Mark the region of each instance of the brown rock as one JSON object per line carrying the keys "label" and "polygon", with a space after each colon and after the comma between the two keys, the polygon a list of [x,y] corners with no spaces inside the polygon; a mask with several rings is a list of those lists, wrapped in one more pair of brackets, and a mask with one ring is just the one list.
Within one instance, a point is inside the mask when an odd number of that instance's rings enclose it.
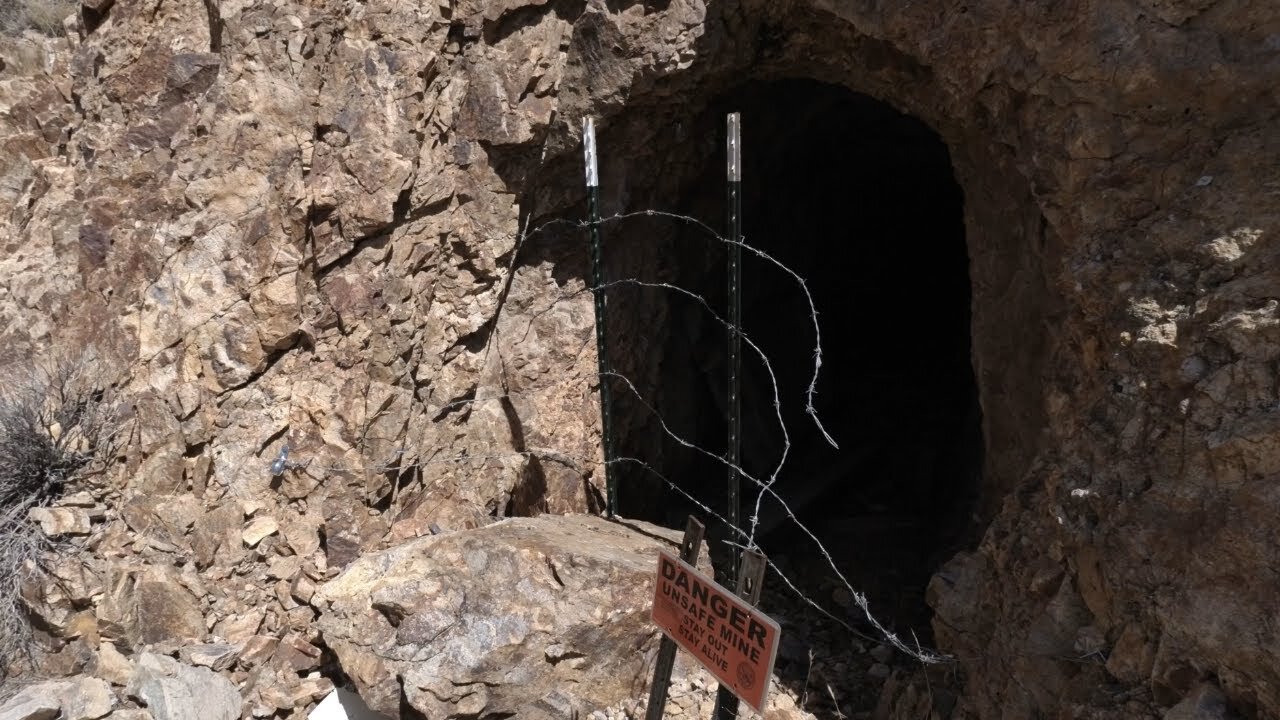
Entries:
{"label": "brown rock", "polygon": [[269,578],[288,580],[293,580],[299,573],[301,569],[301,559],[296,556],[273,556],[268,562],[268,567],[267,574]]}
{"label": "brown rock", "polygon": [[290,589],[292,596],[300,602],[305,603],[310,603],[311,599],[315,592],[316,587],[306,576],[298,575],[291,584]]}
{"label": "brown rock", "polygon": [[279,639],[274,637],[257,635],[248,639],[244,644],[240,656],[241,663],[249,667],[255,667],[261,665],[273,656],[279,644]]}
{"label": "brown rock", "polygon": [[0,720],[97,720],[110,714],[116,705],[116,698],[107,683],[96,678],[79,677],[63,680],[48,681],[27,686],[0,705]]}
{"label": "brown rock", "polygon": [[[219,550],[224,545],[228,531],[239,531],[242,525],[242,515],[237,503],[225,503],[201,515],[195,520],[192,538],[192,545],[199,567],[207,567],[213,563]],[[238,550],[240,544],[238,540],[236,544]]]}
{"label": "brown rock", "polygon": [[203,615],[195,598],[173,578],[162,576],[154,579],[146,579],[138,583],[136,591],[137,620],[141,642],[148,643],[199,641],[203,639],[206,632]]}
{"label": "brown rock", "polygon": [[295,676],[275,678],[260,689],[260,696],[263,702],[269,704],[279,710],[301,709],[322,698],[333,690],[333,683],[326,678],[306,678],[300,679]]}
{"label": "brown rock", "polygon": [[179,652],[180,659],[184,662],[197,667],[207,667],[215,671],[221,671],[230,668],[238,658],[240,653],[238,647],[227,643],[205,643],[205,644],[185,646]]}
{"label": "brown rock", "polygon": [[239,614],[231,616],[217,623],[214,628],[213,633],[232,645],[239,646],[244,644],[257,633],[266,614],[263,609],[251,609]]}
{"label": "brown rock", "polygon": [[320,666],[321,651],[297,633],[289,633],[282,639],[277,648],[275,654],[276,659],[286,664],[299,674],[305,673]]}
{"label": "brown rock", "polygon": [[119,641],[127,647],[145,643],[163,643],[175,649],[186,642],[203,640],[206,632],[203,615],[196,599],[178,580],[178,573],[170,568],[151,566],[145,568],[113,566],[109,573],[104,596],[95,609],[100,632],[106,640]]}
{"label": "brown rock", "polygon": [[99,565],[80,552],[62,552],[47,558],[43,564],[44,572],[35,574],[24,588],[24,599],[32,614],[40,619],[41,623],[56,633],[66,637],[77,637],[86,635],[96,638],[97,632],[96,623],[89,621],[87,611],[76,612],[74,608],[87,606],[94,597],[104,590],[95,568]]}
{"label": "brown rock", "polygon": [[1141,627],[1135,623],[1124,627],[1109,653],[1106,666],[1109,673],[1121,681],[1137,684],[1147,681],[1151,676],[1155,658],[1155,647],[1146,637]]}
{"label": "brown rock", "polygon": [[321,548],[318,528],[323,522],[322,518],[311,516],[303,516],[301,517],[292,517],[285,520],[282,532],[288,544],[298,557],[309,557]]}
{"label": "brown rock", "polygon": [[99,631],[97,619],[91,611],[82,611],[72,616],[63,632],[65,638],[85,638],[92,645],[96,645],[98,641]]}

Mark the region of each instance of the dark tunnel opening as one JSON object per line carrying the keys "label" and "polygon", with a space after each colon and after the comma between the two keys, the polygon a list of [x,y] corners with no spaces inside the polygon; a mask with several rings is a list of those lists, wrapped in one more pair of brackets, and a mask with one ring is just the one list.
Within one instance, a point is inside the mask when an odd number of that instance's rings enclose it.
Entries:
{"label": "dark tunnel opening", "polygon": [[[981,413],[971,360],[970,286],[961,191],[954,178],[947,147],[927,125],[867,96],[811,80],[748,84],[714,102],[678,132],[689,140],[670,149],[684,169],[694,157],[696,170],[682,170],[677,197],[663,192],[653,207],[696,217],[724,232],[724,114],[742,113],[744,239],[804,277],[822,328],[822,365],[812,402],[817,415],[839,449],[833,448],[805,409],[816,347],[808,301],[795,279],[750,252],[744,253],[743,313],[746,335],[770,358],[792,445],[774,487],[829,551],[841,573],[870,599],[872,610],[892,628],[930,637],[924,591],[931,573],[968,538],[982,467]],[[651,400],[672,430],[718,456],[725,449],[726,332],[698,302],[675,293],[665,293],[666,340],[610,352],[621,372],[639,373],[638,368],[659,359]],[[757,537],[763,550],[811,597],[829,607],[840,585],[810,538],[766,498]],[[767,371],[757,355],[744,347],[743,468],[757,478],[770,479],[784,447]],[[670,236],[658,275],[707,299],[715,313],[725,316],[725,246],[688,224]],[[727,472],[716,459],[665,438],[656,464],[663,474],[717,513],[724,513]],[[681,528],[688,512],[703,517],[715,539],[727,534],[682,495],[631,471],[620,485],[620,512]],[[652,457],[653,423],[624,420],[620,454]],[[650,303],[610,301],[611,326],[644,327],[653,315]],[[613,257],[611,278],[647,274]],[[650,230],[616,233],[609,243],[622,249]],[[745,480],[743,517],[751,516],[756,497]],[[645,411],[622,398],[618,411],[625,416]],[[724,543],[711,542],[718,569],[723,569]]]}

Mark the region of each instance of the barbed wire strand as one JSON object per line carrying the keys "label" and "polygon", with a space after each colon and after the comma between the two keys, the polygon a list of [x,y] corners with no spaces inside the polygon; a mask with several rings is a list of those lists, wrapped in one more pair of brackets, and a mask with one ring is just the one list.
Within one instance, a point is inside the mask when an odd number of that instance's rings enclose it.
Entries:
{"label": "barbed wire strand", "polygon": [[[816,305],[806,280],[791,268],[763,250],[750,245],[743,239],[736,240],[723,237],[706,223],[690,216],[658,210],[645,210],[627,213],[618,213],[600,220],[601,224],[620,221],[637,217],[659,217],[677,221],[693,226],[721,243],[738,246],[765,260],[792,278],[804,295],[809,308],[811,325],[815,336],[813,369],[805,395],[805,411],[824,438],[837,451],[839,446],[822,423],[814,404],[823,356],[821,332]],[[590,225],[590,221],[558,218],[538,226],[529,236],[556,225],[567,225],[577,228],[584,228]],[[763,493],[758,493],[751,516],[751,529],[748,543],[753,542],[758,527]],[[729,323],[714,313],[705,299],[675,286],[659,284],[664,287],[677,290],[695,297],[714,318],[732,332]],[[790,449],[790,442],[786,432],[785,422],[782,422],[784,437],[784,451],[777,470],[780,471]],[[756,348],[769,370],[774,386],[775,400],[778,393],[777,383],[766,357]],[[770,476],[769,486],[778,480],[778,471]],[[781,420],[781,409],[779,405],[775,406]]]}
{"label": "barbed wire strand", "polygon": [[[817,322],[818,313],[815,302],[804,278],[768,253],[741,240],[733,240],[722,236],[705,222],[693,217],[665,211],[649,210],[616,213],[600,219],[601,225],[642,217],[658,217],[678,221],[695,227],[721,243],[737,245],[771,264],[792,278],[802,290],[809,307],[815,338],[813,370],[806,391],[806,412],[827,442],[835,449],[840,448],[822,423],[813,402],[822,364],[821,332]],[[555,218],[536,227],[529,235],[533,235],[555,226],[567,226],[580,229],[590,226],[590,221],[565,218]]]}
{"label": "barbed wire strand", "polygon": [[[854,601],[871,625],[893,646],[904,653],[926,663],[935,663],[944,659],[937,655],[926,651],[917,651],[906,644],[880,622],[871,612],[866,596],[855,588],[840,570],[826,547],[807,526],[798,519],[786,501],[772,488],[771,483],[764,482],[724,458],[688,441],[671,431],[662,417],[638,392],[629,379],[616,373],[608,373],[624,382],[642,404],[655,416],[663,430],[672,440],[687,448],[703,454],[727,467],[734,468],[744,478],[753,483],[777,502],[790,520],[805,533],[818,549],[838,579],[850,593]],[[760,548],[750,536],[745,549]],[[732,528],[736,533],[747,535],[739,529]]]}
{"label": "barbed wire strand", "polygon": [[[777,378],[767,354],[743,332],[742,338],[760,359],[768,374],[774,401],[774,409],[783,437],[783,451],[767,480],[762,480],[721,456],[687,440],[670,428],[662,414],[647,401],[628,377],[616,372],[590,374],[602,382],[606,376],[621,380],[644,408],[656,418],[664,434],[674,442],[736,471],[759,489],[748,531],[733,527],[724,518],[644,461],[637,458],[615,458],[613,462],[625,462],[640,466],[742,538],[742,543],[725,540],[729,545],[746,549],[760,548],[755,538],[765,495],[775,501],[785,514],[813,543],[868,622],[887,642],[900,651],[924,663],[937,663],[947,658],[922,649],[917,640],[914,649],[886,627],[872,614],[867,597],[855,588],[839,568],[830,552],[811,530],[800,521],[790,506],[774,489],[787,460],[791,445],[789,432],[784,418]],[[610,223],[641,217],[660,217],[682,222],[700,229],[720,242],[736,244],[780,269],[795,281],[805,295],[815,336],[813,370],[805,395],[805,411],[826,441],[835,449],[839,447],[823,425],[813,402],[822,363],[822,345],[817,309],[804,278],[776,258],[744,241],[734,241],[722,237],[706,224],[692,217],[654,210],[614,214],[599,222]],[[364,467],[364,473],[403,472],[428,465],[499,460],[517,457],[548,457],[547,450],[534,449],[483,455],[462,455],[409,463],[394,461],[380,466]],[[729,322],[718,315],[703,296],[672,284],[626,278],[607,282],[604,286],[633,285],[678,293],[697,302],[717,323],[731,331]],[[478,387],[472,397],[452,401],[436,408],[431,414],[436,416],[458,407],[543,391],[539,388],[482,396]],[[577,228],[587,227],[587,222],[557,218],[529,230],[527,219],[515,246],[510,271],[515,267],[514,255],[529,238],[559,225]],[[865,637],[803,593],[771,560],[768,565],[800,599],[850,631]],[[563,300],[588,292],[589,287],[558,297],[544,312],[548,312]],[[351,471],[341,466],[331,465],[327,469],[334,472]],[[572,454],[554,451],[564,457],[573,458]],[[403,448],[396,452],[397,459],[406,452]],[[590,466],[599,465],[599,461],[587,461]]]}

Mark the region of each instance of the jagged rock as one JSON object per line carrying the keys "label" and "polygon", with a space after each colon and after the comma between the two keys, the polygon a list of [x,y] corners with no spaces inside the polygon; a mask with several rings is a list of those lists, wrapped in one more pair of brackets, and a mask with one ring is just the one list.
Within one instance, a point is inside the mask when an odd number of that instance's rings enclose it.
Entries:
{"label": "jagged rock", "polygon": [[238,504],[227,502],[197,517],[194,524],[191,542],[198,563],[202,568],[213,564],[215,560],[222,560],[224,565],[234,565],[243,554],[241,537],[237,537],[231,547],[227,547],[229,534],[238,534],[242,525],[242,512]]}
{"label": "jagged rock", "polygon": [[265,617],[265,612],[261,609],[252,609],[229,617],[217,623],[214,629],[214,633],[232,645],[241,646],[257,633]]}
{"label": "jagged rock", "polygon": [[[337,578],[320,587],[313,601],[322,612],[318,622],[326,641],[370,708],[392,717],[400,717],[401,686],[410,705],[427,716],[440,718],[523,712],[543,704],[541,699],[555,688],[571,694],[570,702],[582,711],[607,706],[634,692],[633,682],[644,673],[645,653],[656,647],[656,632],[648,618],[659,536],[678,543],[678,533],[638,523],[641,532],[591,516],[541,517],[509,520],[476,530],[421,538],[390,550],[362,557]],[[547,660],[545,653],[550,644],[586,661],[579,664]]]}
{"label": "jagged rock", "polygon": [[294,556],[273,556],[268,561],[267,577],[271,578],[285,580],[292,580],[301,572],[301,558]]}
{"label": "jagged rock", "polygon": [[1163,715],[1163,720],[1233,720],[1239,716],[1230,711],[1226,698],[1221,689],[1211,683],[1204,683],[1195,688],[1189,695],[1176,705],[1168,709]]}
{"label": "jagged rock", "polygon": [[55,505],[62,507],[71,507],[92,508],[96,506],[97,502],[93,495],[86,491],[81,491],[68,494],[61,497],[56,501]]}
{"label": "jagged rock", "polygon": [[316,585],[307,578],[303,576],[299,576],[294,579],[290,586],[290,592],[293,597],[300,602],[305,603],[310,603],[316,589]]}
{"label": "jagged rock", "polygon": [[265,538],[276,533],[279,529],[278,523],[274,518],[267,516],[261,516],[253,519],[244,529],[242,533],[242,538],[245,544],[249,547],[255,547]]}
{"label": "jagged rock", "polygon": [[139,635],[143,643],[179,642],[192,640],[199,641],[205,637],[204,619],[196,600],[169,572],[161,575],[147,577],[139,582],[136,589],[137,607],[137,620],[140,631]]}
{"label": "jagged rock", "polygon": [[116,704],[116,697],[106,682],[89,676],[44,682],[25,687],[6,702],[0,705],[0,720],[97,720],[111,713]]}
{"label": "jagged rock", "polygon": [[1154,646],[1146,637],[1140,625],[1131,622],[1123,628],[1108,655],[1106,665],[1108,672],[1115,677],[1125,682],[1136,683],[1148,680],[1151,676],[1154,665],[1156,652]]}
{"label": "jagged rock", "polygon": [[274,654],[279,644],[279,638],[261,635],[255,635],[246,641],[240,656],[241,662],[249,667],[255,667],[270,659]]}
{"label": "jagged rock", "polygon": [[325,696],[333,690],[333,683],[326,678],[300,678],[289,669],[283,669],[272,676],[261,672],[257,677],[257,696],[261,705],[273,707],[277,712],[301,709]]}
{"label": "jagged rock", "polygon": [[134,664],[120,653],[111,642],[102,641],[99,646],[96,661],[93,671],[95,675],[109,681],[113,684],[123,686],[128,685],[133,676]]}
{"label": "jagged rock", "polygon": [[187,720],[198,717],[202,720],[235,720],[240,717],[241,701],[239,692],[227,679],[207,669],[190,667],[165,656],[143,652],[138,658],[136,672],[128,687],[128,694],[143,703],[155,720]]}
{"label": "jagged rock", "polygon": [[179,655],[182,661],[195,666],[206,667],[216,671],[225,670],[235,663],[239,656],[240,651],[237,646],[226,643],[209,643],[184,647],[180,650]]}
{"label": "jagged rock", "polygon": [[320,549],[320,539],[318,529],[323,522],[322,518],[311,516],[303,516],[301,517],[286,517],[283,524],[282,533],[287,543],[298,557],[309,557]]}
{"label": "jagged rock", "polygon": [[289,633],[281,641],[275,652],[275,657],[289,665],[295,672],[302,673],[320,667],[321,650],[310,643],[298,633]]}
{"label": "jagged rock", "polygon": [[96,720],[110,714],[118,702],[107,681],[95,678],[85,677],[79,679],[62,699],[62,720]]}
{"label": "jagged rock", "polygon": [[0,705],[0,720],[55,720],[61,712],[61,698],[71,691],[73,684],[66,681],[57,680],[35,684],[24,688],[6,702]]}
{"label": "jagged rock", "polygon": [[39,522],[44,533],[52,538],[67,535],[87,535],[91,529],[91,524],[88,513],[82,509],[70,507],[37,507],[28,512],[31,519]]}
{"label": "jagged rock", "polygon": [[109,639],[122,641],[127,646],[149,643],[166,643],[176,648],[187,642],[204,640],[206,632],[203,614],[196,599],[179,582],[178,573],[171,568],[157,566],[135,567],[114,566],[105,585],[105,595],[96,607],[95,612],[104,635]]}
{"label": "jagged rock", "polygon": [[103,586],[93,567],[99,565],[78,552],[60,552],[48,555],[43,564],[45,572],[36,574],[24,588],[24,595],[29,609],[49,629],[65,637],[73,637],[96,632],[96,623],[91,623],[84,612],[76,612],[76,608],[87,606],[92,599],[103,591]]}

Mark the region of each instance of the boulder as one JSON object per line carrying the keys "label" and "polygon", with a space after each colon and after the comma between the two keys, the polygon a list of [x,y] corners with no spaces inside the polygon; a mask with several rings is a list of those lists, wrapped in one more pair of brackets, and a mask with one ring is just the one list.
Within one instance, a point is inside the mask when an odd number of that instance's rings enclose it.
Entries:
{"label": "boulder", "polygon": [[96,678],[81,676],[32,684],[24,688],[7,701],[0,705],[0,720],[97,720],[110,714],[117,703],[108,683]]}
{"label": "boulder", "polygon": [[1210,683],[1204,683],[1197,687],[1180,702],[1167,710],[1163,716],[1163,720],[1234,720],[1239,717],[1230,710],[1225,696],[1220,688]]}
{"label": "boulder", "polygon": [[615,523],[589,515],[508,519],[479,529],[420,538],[386,551],[364,556],[318,590],[312,602],[320,611],[319,624],[325,641],[372,710],[399,719],[402,693],[413,708],[431,718],[519,715],[567,708],[584,715],[643,692],[651,666],[646,656],[656,649],[658,632],[649,618],[658,547],[678,547],[678,532],[640,523]]}
{"label": "boulder", "polygon": [[97,720],[110,714],[117,704],[117,700],[108,683],[100,678],[82,677],[75,681],[67,694],[62,697],[62,720]]}
{"label": "boulder", "polygon": [[70,689],[72,683],[58,680],[36,684],[26,687],[0,706],[0,720],[54,720],[61,713],[61,704],[59,698]]}
{"label": "boulder", "polygon": [[199,717],[203,720],[235,720],[241,716],[241,697],[235,686],[225,678],[207,669],[188,666],[162,655],[144,653],[139,656],[134,676],[128,687],[128,694],[143,703],[155,720],[186,720]]}

